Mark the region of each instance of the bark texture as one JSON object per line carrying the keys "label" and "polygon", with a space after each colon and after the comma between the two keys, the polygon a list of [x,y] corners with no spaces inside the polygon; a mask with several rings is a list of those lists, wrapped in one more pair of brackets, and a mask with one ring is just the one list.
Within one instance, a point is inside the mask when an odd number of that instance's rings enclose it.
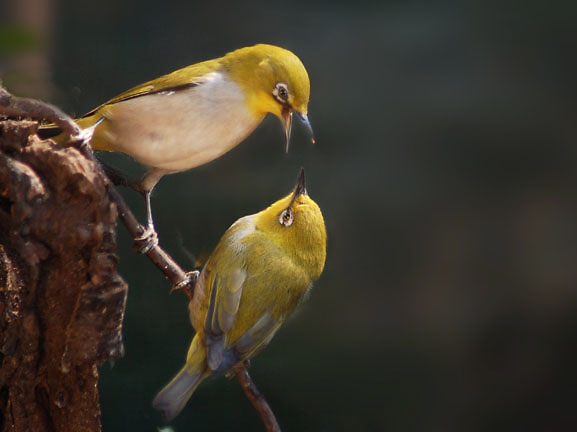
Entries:
{"label": "bark texture", "polygon": [[99,364],[122,355],[121,329],[128,287],[116,272],[115,235],[117,212],[107,193],[107,180],[95,164],[74,148],[63,148],[35,137],[36,123],[29,121],[0,120],[0,431],[22,432],[27,431],[100,431],[100,413],[97,384]]}

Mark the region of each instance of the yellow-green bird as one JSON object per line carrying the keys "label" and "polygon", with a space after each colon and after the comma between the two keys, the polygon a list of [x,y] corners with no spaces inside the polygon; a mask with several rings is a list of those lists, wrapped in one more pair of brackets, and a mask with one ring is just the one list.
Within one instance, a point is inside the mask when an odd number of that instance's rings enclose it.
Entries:
{"label": "yellow-green bird", "polygon": [[318,279],[324,267],[326,255],[326,234],[324,221],[320,208],[307,194],[302,170],[298,182],[293,192],[259,213],[240,218],[224,234],[203,269],[196,284],[193,298],[189,305],[191,321],[196,333],[188,351],[186,364],[176,376],[154,399],[153,406],[162,412],[168,422],[178,415],[201,381],[209,375],[226,373],[237,363],[250,359],[266,346],[287,317],[306,297],[314,281]]}
{"label": "yellow-green bird", "polygon": [[[307,115],[310,90],[308,73],[299,58],[289,50],[266,44],[260,44],[233,51],[219,58],[191,65],[135,87],[113,98],[77,120],[79,125],[92,133],[90,144],[94,149],[126,153],[150,169],[140,184],[146,199],[148,228],[153,228],[150,206],[150,193],[162,176],[187,170],[207,163],[223,155],[244,140],[261,122],[268,112],[279,118],[283,126],[288,150],[293,111],[313,135]],[[54,126],[44,127],[44,136],[54,135]]]}

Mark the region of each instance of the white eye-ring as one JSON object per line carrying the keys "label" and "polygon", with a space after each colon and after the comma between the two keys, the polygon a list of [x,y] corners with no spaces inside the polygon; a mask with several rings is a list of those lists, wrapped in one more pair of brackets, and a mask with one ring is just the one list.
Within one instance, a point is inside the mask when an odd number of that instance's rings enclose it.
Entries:
{"label": "white eye-ring", "polygon": [[287,85],[283,83],[278,83],[273,90],[273,94],[276,99],[280,102],[284,104],[288,101],[288,95],[289,97]]}
{"label": "white eye-ring", "polygon": [[283,211],[279,216],[279,223],[284,226],[287,227],[293,224],[293,214],[292,209],[288,208],[284,210]]}

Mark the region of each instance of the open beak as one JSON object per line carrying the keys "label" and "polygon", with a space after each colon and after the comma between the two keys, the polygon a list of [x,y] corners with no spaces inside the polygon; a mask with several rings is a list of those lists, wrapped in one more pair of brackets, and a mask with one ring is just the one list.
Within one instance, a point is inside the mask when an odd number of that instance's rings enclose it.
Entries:
{"label": "open beak", "polygon": [[[288,154],[289,147],[292,124],[292,118],[293,112],[290,108],[286,107],[282,111],[282,120],[281,120],[286,139],[285,150]],[[314,134],[309,120],[307,114],[294,111],[310,135],[313,145],[315,142]]]}
{"label": "open beak", "polygon": [[291,131],[292,123],[292,110],[289,108],[284,107],[282,111],[282,124],[285,135],[286,142],[285,147],[285,152],[288,153],[290,140]]}

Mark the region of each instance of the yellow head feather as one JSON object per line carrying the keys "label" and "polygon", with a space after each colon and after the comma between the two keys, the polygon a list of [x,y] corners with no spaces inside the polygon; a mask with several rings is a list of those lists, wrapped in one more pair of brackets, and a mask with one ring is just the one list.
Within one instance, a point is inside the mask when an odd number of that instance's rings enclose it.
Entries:
{"label": "yellow head feather", "polygon": [[[282,120],[282,110],[288,108],[303,114],[307,114],[310,91],[310,83],[307,71],[298,57],[290,51],[276,46],[264,44],[259,44],[254,46],[242,48],[226,54],[222,59],[223,68],[235,82],[242,86],[246,94],[250,108],[257,114],[262,116],[270,112]],[[280,84],[285,84],[288,94],[285,101],[275,96],[275,87]]]}
{"label": "yellow head feather", "polygon": [[275,243],[298,263],[308,273],[312,280],[316,280],[322,272],[326,257],[326,234],[323,216],[319,206],[309,196],[304,185],[304,170],[294,191],[290,194],[274,203],[266,209],[257,214],[255,222],[256,229],[267,233],[267,237]]}

